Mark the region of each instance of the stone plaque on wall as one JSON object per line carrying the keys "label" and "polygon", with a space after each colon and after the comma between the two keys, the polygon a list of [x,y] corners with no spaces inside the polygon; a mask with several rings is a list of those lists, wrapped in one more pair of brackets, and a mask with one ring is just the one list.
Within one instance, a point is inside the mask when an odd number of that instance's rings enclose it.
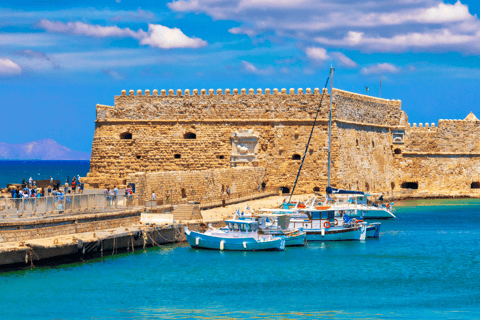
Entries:
{"label": "stone plaque on wall", "polygon": [[404,130],[395,130],[397,131],[392,131],[392,143],[395,144],[404,144]]}
{"label": "stone plaque on wall", "polygon": [[232,147],[231,164],[232,167],[250,165],[255,166],[257,162],[258,147],[259,134],[250,129],[251,130],[240,130],[235,132],[231,134]]}

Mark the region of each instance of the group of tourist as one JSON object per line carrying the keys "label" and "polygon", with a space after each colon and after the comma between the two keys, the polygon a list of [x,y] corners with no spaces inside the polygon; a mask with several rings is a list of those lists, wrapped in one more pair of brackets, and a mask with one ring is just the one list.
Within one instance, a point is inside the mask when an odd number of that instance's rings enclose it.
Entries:
{"label": "group of tourist", "polygon": [[[35,197],[54,196],[62,193],[60,181],[55,182],[52,176],[50,178],[50,182],[46,188],[37,187],[37,182],[30,177],[29,180],[23,179],[21,188],[15,188],[11,190],[12,198],[17,198],[21,194],[24,198],[31,197]],[[70,183],[70,178],[68,175],[63,186],[63,193],[68,194],[75,194],[77,193],[82,194],[84,189],[84,185],[81,181],[79,174],[75,178],[75,175]]]}

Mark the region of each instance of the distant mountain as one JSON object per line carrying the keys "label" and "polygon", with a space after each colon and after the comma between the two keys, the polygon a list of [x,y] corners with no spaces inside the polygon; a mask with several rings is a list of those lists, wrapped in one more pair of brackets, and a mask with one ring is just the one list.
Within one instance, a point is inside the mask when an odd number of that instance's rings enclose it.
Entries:
{"label": "distant mountain", "polygon": [[80,152],[71,150],[59,144],[55,141],[50,139],[46,139],[20,144],[14,144],[0,143],[0,160],[90,160],[90,153]]}

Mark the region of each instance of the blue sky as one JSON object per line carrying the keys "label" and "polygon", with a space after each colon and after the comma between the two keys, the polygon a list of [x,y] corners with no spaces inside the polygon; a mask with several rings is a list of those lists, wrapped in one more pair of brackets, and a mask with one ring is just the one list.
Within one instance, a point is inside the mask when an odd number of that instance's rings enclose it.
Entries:
{"label": "blue sky", "polygon": [[379,78],[382,77],[382,98],[400,99],[411,123],[437,123],[439,119],[463,119],[471,110],[479,116],[480,44],[480,1],[467,0],[458,1],[432,0],[326,0],[322,1],[300,0],[198,0],[144,1],[119,0],[75,1],[34,1],[13,0],[0,2],[0,89],[2,94],[0,125],[3,132],[0,142],[19,143],[49,138],[72,149],[86,152],[90,151],[93,137],[96,103],[113,105],[113,97],[123,90],[248,88],[313,88],[323,86],[331,63],[336,68],[334,87],[365,94],[365,86],[370,87],[368,95],[379,96]]}

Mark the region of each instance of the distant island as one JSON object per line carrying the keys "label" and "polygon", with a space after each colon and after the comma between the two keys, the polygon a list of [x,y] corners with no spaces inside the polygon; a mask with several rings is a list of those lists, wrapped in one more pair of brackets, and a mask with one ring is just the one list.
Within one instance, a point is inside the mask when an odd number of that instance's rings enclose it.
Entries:
{"label": "distant island", "polygon": [[66,147],[59,144],[55,141],[51,139],[46,139],[20,144],[14,144],[0,143],[0,160],[90,160],[92,154],[88,153],[71,150]]}

